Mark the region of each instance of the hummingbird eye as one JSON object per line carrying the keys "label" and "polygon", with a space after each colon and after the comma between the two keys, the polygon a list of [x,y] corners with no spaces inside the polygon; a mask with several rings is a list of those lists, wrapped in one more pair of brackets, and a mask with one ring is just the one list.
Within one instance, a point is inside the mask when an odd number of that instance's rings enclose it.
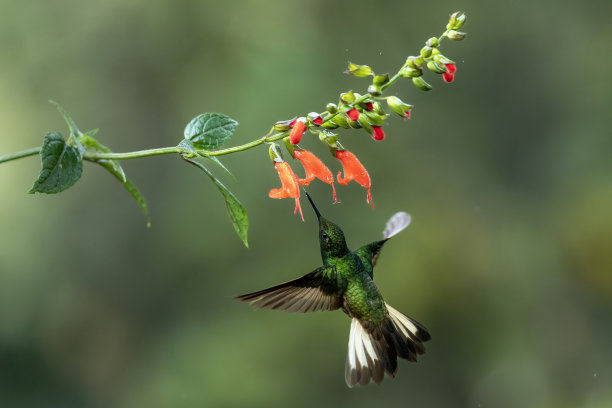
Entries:
{"label": "hummingbird eye", "polygon": [[331,240],[330,239],[328,235],[325,231],[321,231],[321,235],[322,239],[326,240],[327,241]]}

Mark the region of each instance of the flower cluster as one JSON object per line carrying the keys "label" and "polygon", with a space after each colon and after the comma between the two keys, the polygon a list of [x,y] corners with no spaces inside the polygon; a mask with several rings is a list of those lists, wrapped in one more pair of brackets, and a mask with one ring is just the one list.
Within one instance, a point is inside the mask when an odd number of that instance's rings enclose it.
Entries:
{"label": "flower cluster", "polygon": [[300,186],[308,185],[316,178],[332,186],[333,200],[337,201],[333,175],[324,163],[311,152],[298,146],[307,130],[318,136],[320,141],[326,144],[335,158],[341,162],[344,173],[339,172],[336,178],[340,185],[346,185],[353,180],[367,189],[367,202],[373,205],[371,193],[371,180],[369,174],[355,155],[343,147],[338,140],[338,134],[331,132],[337,129],[364,129],[375,142],[385,140],[384,122],[389,116],[380,102],[384,101],[389,109],[402,118],[409,120],[413,106],[404,102],[397,96],[383,96],[383,91],[400,78],[409,78],[419,89],[427,91],[433,88],[423,78],[423,68],[427,67],[429,71],[442,75],[443,80],[448,83],[453,82],[457,68],[454,62],[439,52],[440,41],[445,37],[457,41],[462,40],[467,35],[459,30],[464,25],[466,18],[464,13],[457,12],[451,15],[445,31],[440,38],[432,37],[426,41],[418,56],[410,56],[397,73],[392,78],[387,74],[376,74],[371,67],[350,62],[345,73],[358,77],[372,77],[372,81],[364,95],[351,91],[341,93],[337,103],[329,103],[323,113],[312,112],[305,116],[277,122],[271,130],[281,132],[275,140],[283,138],[286,149],[292,157],[301,163],[305,172],[304,178],[298,178],[288,163],[284,161],[277,146],[272,143],[270,152],[282,184],[281,189],[272,189],[268,195],[273,198],[294,198],[296,202],[295,212],[299,211]]}

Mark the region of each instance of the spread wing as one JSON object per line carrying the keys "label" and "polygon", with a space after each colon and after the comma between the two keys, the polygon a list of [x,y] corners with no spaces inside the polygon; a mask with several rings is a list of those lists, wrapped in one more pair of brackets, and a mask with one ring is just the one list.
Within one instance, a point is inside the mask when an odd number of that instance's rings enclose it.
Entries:
{"label": "spread wing", "polygon": [[312,272],[301,277],[266,289],[236,297],[237,300],[249,303],[256,307],[302,313],[331,310],[338,309],[342,304],[342,299],[337,293],[337,274],[334,266],[322,266]]}
{"label": "spread wing", "polygon": [[[410,225],[411,217],[407,212],[397,212],[387,222],[383,234],[383,240],[373,242],[363,246],[355,252],[361,259],[364,263],[370,263],[373,268],[379,258],[381,249],[386,241],[400,232]],[[370,277],[373,277],[373,270],[370,270]]]}

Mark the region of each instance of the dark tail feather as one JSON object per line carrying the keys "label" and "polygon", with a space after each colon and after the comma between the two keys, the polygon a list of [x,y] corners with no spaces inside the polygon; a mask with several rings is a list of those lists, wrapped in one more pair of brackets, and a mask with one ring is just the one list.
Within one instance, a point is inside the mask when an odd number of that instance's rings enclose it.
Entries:
{"label": "dark tail feather", "polygon": [[381,326],[364,328],[358,319],[352,318],[348,348],[348,352],[345,369],[345,379],[348,386],[352,387],[357,384],[366,385],[372,380],[376,383],[380,383],[386,374],[394,377],[397,370],[397,356],[411,361],[416,361],[416,355],[425,353],[424,342],[430,339],[430,335],[422,325],[387,305],[389,316],[388,320]]}

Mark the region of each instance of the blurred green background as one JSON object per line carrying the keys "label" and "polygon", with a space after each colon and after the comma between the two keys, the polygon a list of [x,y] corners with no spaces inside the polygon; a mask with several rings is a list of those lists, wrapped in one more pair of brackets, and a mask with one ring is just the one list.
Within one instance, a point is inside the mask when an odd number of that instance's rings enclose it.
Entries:
{"label": "blurred green background", "polygon": [[[349,320],[341,312],[301,315],[255,310],[231,297],[297,277],[320,265],[315,218],[303,199],[306,223],[293,214],[293,200],[270,200],[266,193],[280,183],[263,147],[227,157],[224,161],[237,177],[237,182],[217,172],[242,201],[250,215],[250,250],[235,236],[218,190],[197,170],[171,155],[123,162],[126,171],[148,200],[154,226],[148,230],[137,206],[119,184],[102,169],[87,162],[81,182],[60,195],[27,195],[41,167],[37,156],[0,165],[0,407],[275,407],[348,406],[507,407],[612,407],[612,166],[610,52],[612,5],[607,1],[436,1],[226,1],[0,1],[0,155],[39,145],[45,132],[67,130],[48,98],[61,102],[83,130],[100,127],[99,139],[117,152],[176,145],[188,120],[204,111],[220,111],[241,122],[230,144],[240,144],[264,135],[273,122],[322,108],[342,91],[364,89],[368,81],[343,75],[347,60],[368,64],[379,72],[393,72],[431,36],[442,32],[451,11],[466,10],[468,38],[460,43],[444,41],[441,51],[458,62],[456,81],[450,86],[431,73],[427,78],[436,88],[423,93],[405,81],[390,89],[415,107],[411,121],[389,118],[386,141],[375,144],[365,133],[349,132],[342,142],[360,157],[373,178],[374,212],[365,202],[365,191],[356,184],[337,187],[342,204],[331,205],[329,186],[317,182],[309,188],[324,215],[343,227],[351,248],[379,238],[386,219],[399,209],[412,213],[414,225],[387,244],[374,276],[388,303],[425,324],[434,337],[417,365],[401,361],[397,378],[350,391],[343,382]],[[335,173],[338,165],[314,139],[303,145],[321,155]]]}

